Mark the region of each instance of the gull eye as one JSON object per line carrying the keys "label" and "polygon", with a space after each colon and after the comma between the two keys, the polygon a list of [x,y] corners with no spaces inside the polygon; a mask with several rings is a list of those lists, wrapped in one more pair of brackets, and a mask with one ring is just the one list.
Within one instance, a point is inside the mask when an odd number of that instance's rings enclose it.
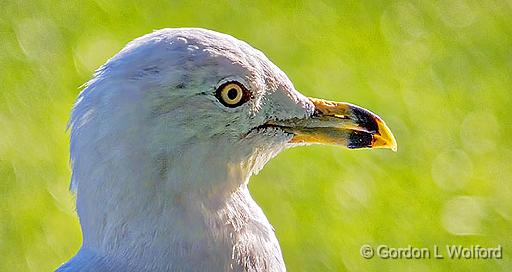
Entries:
{"label": "gull eye", "polygon": [[216,92],[216,96],[223,105],[229,107],[237,107],[249,100],[251,96],[248,90],[241,84],[237,82],[228,82],[223,84],[218,88]]}

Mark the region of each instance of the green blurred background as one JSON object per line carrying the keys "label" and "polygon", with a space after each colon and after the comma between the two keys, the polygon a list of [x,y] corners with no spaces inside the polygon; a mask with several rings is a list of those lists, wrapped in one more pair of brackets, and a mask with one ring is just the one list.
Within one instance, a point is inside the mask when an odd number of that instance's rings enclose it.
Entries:
{"label": "green blurred background", "polygon": [[[185,26],[204,27],[233,35],[260,49],[289,75],[298,90],[307,95],[355,103],[379,113],[393,130],[400,146],[397,153],[384,150],[354,151],[324,146],[302,147],[286,151],[271,162],[250,184],[253,195],[275,227],[289,271],[510,271],[512,264],[512,97],[512,1],[487,0],[411,1],[274,1],[270,2],[206,1],[141,1],[101,0],[80,2],[44,0],[22,1],[0,1],[0,271],[51,271],[73,255],[81,244],[80,229],[74,209],[74,197],[68,190],[70,174],[66,126],[68,115],[81,84],[88,80],[95,69],[118,51],[129,41],[154,29]],[[449,244],[503,246],[505,256],[500,260],[366,260],[359,255],[359,248],[364,244],[376,245],[430,247]]]}

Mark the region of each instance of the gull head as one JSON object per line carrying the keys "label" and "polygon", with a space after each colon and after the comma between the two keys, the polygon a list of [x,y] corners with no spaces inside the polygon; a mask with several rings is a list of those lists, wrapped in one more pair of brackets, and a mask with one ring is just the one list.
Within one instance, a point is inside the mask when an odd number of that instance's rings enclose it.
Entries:
{"label": "gull head", "polygon": [[[156,255],[172,259],[176,247],[192,247],[190,258],[200,263],[209,260],[219,266],[226,265],[217,254],[224,254],[222,250],[208,251],[212,244],[226,245],[231,266],[244,265],[235,257],[236,242],[230,243],[229,232],[246,236],[231,220],[249,223],[249,218],[256,218],[258,223],[269,224],[248,193],[246,185],[251,175],[257,172],[272,158],[285,148],[304,144],[333,144],[353,149],[362,148],[388,148],[396,150],[396,140],[382,119],[368,110],[351,104],[306,97],[296,90],[286,75],[261,52],[243,42],[228,35],[202,29],[161,29],[134,40],[97,70],[77,99],[70,122],[71,134],[72,188],[77,194],[77,208],[84,236],[83,248],[102,256],[110,256],[121,263],[119,256],[130,256],[134,262],[158,263]],[[151,245],[152,249],[142,250],[140,244]],[[262,235],[273,241],[270,231]],[[176,259],[173,265],[178,269],[180,260]],[[226,233],[223,224],[232,226]],[[152,258],[146,257],[153,248]],[[164,250],[173,244],[174,250]],[[211,241],[202,247],[203,240]],[[237,210],[232,207],[246,207]]]}

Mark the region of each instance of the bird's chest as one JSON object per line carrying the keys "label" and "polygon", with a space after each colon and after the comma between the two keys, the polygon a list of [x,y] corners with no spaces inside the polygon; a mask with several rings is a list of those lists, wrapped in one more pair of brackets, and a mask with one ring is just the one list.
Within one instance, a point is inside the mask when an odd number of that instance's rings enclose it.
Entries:
{"label": "bird's chest", "polygon": [[[96,246],[93,250],[100,255],[98,259],[116,260],[116,263],[126,265],[121,269],[112,269],[112,271],[286,271],[280,248],[272,227],[258,205],[253,201],[248,192],[238,192],[220,205],[193,204],[156,207],[145,208],[146,213],[140,220],[132,221],[128,224],[115,221],[111,222],[106,228],[106,232],[101,235],[109,244]],[[151,211],[161,211],[152,215]]]}
{"label": "bird's chest", "polygon": [[271,226],[265,218],[256,219],[254,218],[240,218],[236,219],[232,218],[226,221],[229,227],[224,228],[223,237],[221,243],[227,245],[226,249],[230,254],[222,256],[227,257],[225,262],[229,264],[229,270],[236,271],[283,271],[285,270],[281,252],[278,241]]}
{"label": "bird's chest", "polygon": [[208,257],[210,264],[218,264],[221,271],[285,271],[284,263],[278,241],[272,227],[259,207],[252,199],[241,201],[229,202],[226,207],[207,216],[205,221],[206,231],[205,239],[201,244],[205,253]]}

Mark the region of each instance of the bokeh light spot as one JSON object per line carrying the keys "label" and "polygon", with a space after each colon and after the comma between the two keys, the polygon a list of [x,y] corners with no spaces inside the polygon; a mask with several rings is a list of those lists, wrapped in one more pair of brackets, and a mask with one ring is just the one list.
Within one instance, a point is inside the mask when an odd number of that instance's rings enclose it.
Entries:
{"label": "bokeh light spot", "polygon": [[433,161],[431,171],[432,177],[435,183],[442,189],[447,191],[451,191],[463,189],[466,185],[471,177],[473,172],[473,165],[466,153],[461,150],[448,150],[440,153]]}
{"label": "bokeh light spot", "polygon": [[472,112],[465,117],[461,127],[461,139],[466,149],[471,152],[480,153],[489,152],[495,150],[498,136],[499,138],[500,131],[500,127],[494,115],[488,112]]}
{"label": "bokeh light spot", "polygon": [[454,235],[475,235],[482,234],[482,221],[486,214],[483,199],[476,197],[464,196],[460,196],[452,199],[445,203],[442,214],[442,224],[445,230]]}

